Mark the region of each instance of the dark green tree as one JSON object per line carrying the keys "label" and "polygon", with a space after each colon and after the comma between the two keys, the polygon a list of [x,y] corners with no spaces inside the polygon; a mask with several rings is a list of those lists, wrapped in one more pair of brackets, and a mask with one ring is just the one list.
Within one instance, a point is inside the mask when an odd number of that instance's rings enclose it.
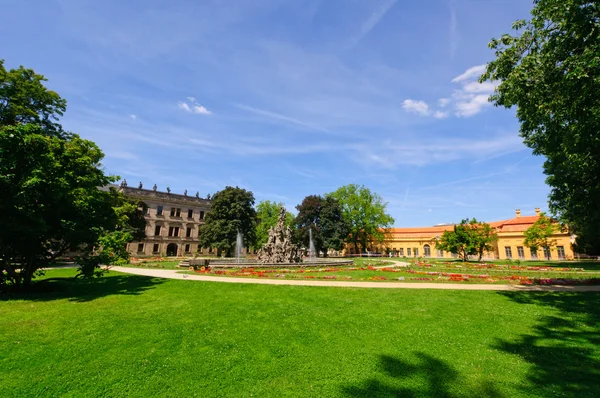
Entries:
{"label": "dark green tree", "polygon": [[327,196],[322,200],[321,207],[320,226],[325,256],[329,250],[341,251],[344,247],[345,241],[350,232],[350,226],[346,219],[344,218],[342,208],[339,202],[334,197]]}
{"label": "dark green tree", "polygon": [[226,257],[231,257],[234,249],[238,231],[242,233],[244,245],[246,247],[253,247],[256,240],[256,226],[257,218],[254,206],[255,201],[253,193],[241,188],[228,186],[223,190],[212,195],[211,211],[206,215],[205,224],[199,228],[199,243],[204,247],[216,247],[218,256],[224,251]]}
{"label": "dark green tree", "polygon": [[349,233],[345,239],[346,242],[353,245],[356,252],[361,252],[367,249],[368,245],[373,242],[383,242],[388,232],[389,227],[394,223],[394,219],[386,213],[386,204],[380,196],[375,193],[371,192],[368,188],[354,184],[350,184],[339,188],[334,192],[327,195],[337,200],[342,209],[343,218],[345,219],[349,228]]}
{"label": "dark green tree", "polygon": [[90,251],[104,233],[115,230],[120,221],[114,209],[115,193],[99,189],[115,181],[115,177],[105,175],[100,164],[103,154],[95,144],[76,135],[70,135],[67,139],[48,135],[40,125],[29,125],[0,126],[0,211],[3,216],[3,226],[0,230],[0,267],[3,281],[13,283],[18,286],[29,284],[38,269],[45,266],[57,255],[71,248]]}
{"label": "dark green tree", "polygon": [[309,195],[303,199],[302,203],[296,206],[298,213],[295,219],[295,240],[306,249],[308,249],[310,245],[310,238],[311,232],[316,253],[313,253],[317,256],[323,251],[324,245],[321,227],[321,215],[323,198],[318,195]]}
{"label": "dark green tree", "polygon": [[42,75],[36,74],[32,69],[28,69],[21,66],[17,69],[6,70],[4,66],[4,60],[0,60],[0,126],[14,126],[20,124],[34,124],[42,127],[44,134],[61,136],[65,134],[61,126],[58,122],[58,118],[66,111],[66,100],[62,98],[55,92],[46,88],[43,83],[48,80]]}
{"label": "dark green tree", "polygon": [[[283,203],[272,202],[267,200],[259,202],[256,208],[257,215],[256,238],[256,242],[254,246],[257,249],[262,247],[267,242],[269,229],[277,224],[280,208],[283,207]],[[291,213],[287,212],[286,215],[285,225],[292,228],[294,223],[294,217]]]}
{"label": "dark green tree", "polygon": [[489,63],[480,81],[501,82],[491,100],[495,105],[510,108],[515,106],[520,125],[520,131],[526,145],[533,149],[534,154],[547,157],[543,167],[550,188],[549,206],[552,213],[578,235],[577,242],[578,250],[600,255],[600,155],[600,136],[597,129],[600,124],[600,66],[598,55],[600,51],[600,5],[597,1],[583,0],[535,0],[530,20],[518,20],[513,25],[516,35],[505,34],[490,42],[490,47],[495,51],[496,59]]}

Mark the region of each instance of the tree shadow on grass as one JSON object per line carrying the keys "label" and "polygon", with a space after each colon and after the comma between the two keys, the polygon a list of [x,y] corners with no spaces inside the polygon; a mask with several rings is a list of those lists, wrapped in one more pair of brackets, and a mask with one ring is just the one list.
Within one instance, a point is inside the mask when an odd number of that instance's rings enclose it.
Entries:
{"label": "tree shadow on grass", "polygon": [[99,298],[114,295],[138,295],[160,284],[164,283],[165,279],[133,275],[125,275],[117,273],[111,273],[96,279],[83,279],[71,277],[61,277],[44,279],[36,282],[26,291],[0,294],[0,301],[18,300],[47,301],[66,299],[76,302],[87,302]]}
{"label": "tree shadow on grass", "polygon": [[[409,362],[389,356],[380,356],[380,374],[364,382],[359,386],[346,386],[342,388],[344,394],[350,397],[362,398],[371,397],[425,397],[448,398],[459,396],[451,391],[451,387],[462,383],[459,373],[449,364],[444,361],[424,353],[414,352],[417,362]],[[504,396],[490,383],[485,383],[463,396],[498,397]],[[402,387],[398,386],[399,382],[407,386]],[[387,382],[381,380],[393,378]]]}
{"label": "tree shadow on grass", "polygon": [[532,365],[528,377],[529,385],[519,387],[526,393],[547,396],[599,397],[600,391],[600,294],[593,292],[502,292],[501,294],[519,303],[553,307],[561,312],[557,315],[542,317],[532,333],[498,341],[496,347],[505,352],[519,356]]}

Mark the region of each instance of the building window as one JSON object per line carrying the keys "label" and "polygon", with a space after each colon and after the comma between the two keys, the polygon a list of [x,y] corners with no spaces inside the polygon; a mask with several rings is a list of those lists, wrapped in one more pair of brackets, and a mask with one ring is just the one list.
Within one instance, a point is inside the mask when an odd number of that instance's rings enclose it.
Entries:
{"label": "building window", "polygon": [[172,206],[170,214],[171,217],[180,217],[181,215],[181,209],[179,208],[173,208]]}
{"label": "building window", "polygon": [[188,213],[187,217],[189,218],[193,218],[193,209],[188,209]]}
{"label": "building window", "polygon": [[197,247],[197,252],[199,253],[203,253],[203,250],[201,245],[199,243]]}
{"label": "building window", "polygon": [[550,248],[546,247],[543,248],[544,256],[547,259],[551,259],[551,255]]}
{"label": "building window", "polygon": [[407,248],[407,256],[409,256],[410,258],[411,254],[411,248]]}
{"label": "building window", "polygon": [[154,244],[153,247],[153,253],[158,253],[159,251],[159,244]]}
{"label": "building window", "polygon": [[443,258],[444,257],[444,253],[443,250],[437,250],[437,257]]}
{"label": "building window", "polygon": [[564,260],[565,258],[565,253],[564,246],[557,246],[557,249],[558,259]]}
{"label": "building window", "polygon": [[399,249],[399,254],[400,256],[404,256],[404,249],[402,248]]}
{"label": "building window", "polygon": [[157,207],[157,211],[156,215],[158,216],[162,216],[163,212],[163,207],[164,206],[160,205],[158,206]]}
{"label": "building window", "polygon": [[524,252],[524,248],[522,246],[518,246],[517,249],[519,259],[524,259],[525,257]]}
{"label": "building window", "polygon": [[169,232],[168,236],[173,237],[178,237],[179,235],[179,227],[169,227]]}
{"label": "building window", "polygon": [[506,258],[509,259],[513,258],[512,257],[512,251],[511,247],[507,246],[506,245],[505,250]]}
{"label": "building window", "polygon": [[424,244],[424,256],[426,257],[430,257],[431,255],[430,245],[426,244],[425,246]]}
{"label": "building window", "polygon": [[418,257],[419,253],[419,249],[418,248],[414,248],[414,256],[417,257]]}
{"label": "building window", "polygon": [[187,227],[186,233],[186,237],[191,237],[192,233],[192,229],[191,227]]}
{"label": "building window", "polygon": [[160,236],[161,234],[161,227],[160,225],[156,225],[155,228],[154,235],[156,236]]}
{"label": "building window", "polygon": [[185,247],[185,252],[188,253],[190,252],[190,244],[186,244]]}
{"label": "building window", "polygon": [[208,253],[211,254],[213,253],[213,249],[211,246],[208,250]]}
{"label": "building window", "polygon": [[205,212],[204,211],[200,211],[200,215],[199,219],[202,220],[204,219]]}
{"label": "building window", "polygon": [[537,252],[537,248],[535,249],[531,248],[530,251],[531,260],[532,259],[537,259],[538,257]]}
{"label": "building window", "polygon": [[143,252],[144,250],[144,245],[143,243],[139,243],[137,248],[137,252]]}

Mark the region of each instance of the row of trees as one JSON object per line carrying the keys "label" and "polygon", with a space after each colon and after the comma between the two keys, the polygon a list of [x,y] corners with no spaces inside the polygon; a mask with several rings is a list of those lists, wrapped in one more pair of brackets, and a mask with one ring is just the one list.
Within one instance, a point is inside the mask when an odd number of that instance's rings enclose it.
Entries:
{"label": "row of trees", "polygon": [[58,118],[66,111],[66,100],[44,86],[45,77],[23,67],[7,70],[4,66],[4,61],[0,59],[0,213],[3,217],[0,232],[0,289],[12,284],[18,288],[28,286],[37,272],[63,253],[74,250],[82,254],[79,262],[81,276],[91,276],[99,273],[99,264],[112,264],[128,261],[125,242],[145,238],[144,204],[131,202],[115,190],[98,189],[118,180],[117,176],[106,175],[100,166],[104,155],[95,143],[63,130]]}
{"label": "row of trees", "polygon": [[[363,186],[351,184],[325,195],[310,195],[304,198],[301,204],[296,206],[297,216],[287,212],[285,224],[292,229],[294,241],[304,247],[309,248],[309,237],[311,233],[316,252],[326,255],[329,250],[341,250],[345,244],[352,244],[357,252],[366,250],[370,243],[383,241],[385,237],[385,230],[393,224],[394,219],[386,213],[386,204],[380,196]],[[242,233],[245,247],[260,248],[267,241],[269,228],[273,227],[277,222],[279,210],[284,204],[268,201],[260,202],[254,209],[255,199],[251,192],[238,187],[227,187],[212,196],[212,208],[199,232],[199,243],[205,247],[216,247],[219,254],[223,253],[229,257],[233,252],[238,232]]]}
{"label": "row of trees", "polygon": [[[441,237],[436,241],[436,249],[441,250],[448,251],[460,257],[463,261],[467,261],[470,256],[478,256],[478,261],[480,261],[485,253],[494,250],[494,244],[498,238],[496,231],[487,223],[478,221],[475,218],[462,220],[460,224],[455,225],[452,231],[445,231]],[[523,245],[535,251],[542,247],[547,253],[551,247],[556,245],[556,241],[551,237],[559,229],[557,222],[542,213],[536,222],[524,232],[525,239]]]}

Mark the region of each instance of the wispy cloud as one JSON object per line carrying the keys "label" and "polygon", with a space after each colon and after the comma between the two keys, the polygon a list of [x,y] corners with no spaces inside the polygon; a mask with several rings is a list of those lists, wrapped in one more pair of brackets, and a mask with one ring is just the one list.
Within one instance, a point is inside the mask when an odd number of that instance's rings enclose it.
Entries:
{"label": "wispy cloud", "polygon": [[449,98],[440,98],[438,101],[438,105],[443,108],[447,106],[451,101],[451,99]]}
{"label": "wispy cloud", "polygon": [[435,118],[440,119],[444,119],[448,117],[449,116],[449,112],[445,111],[435,111],[434,116]]}
{"label": "wispy cloud", "polygon": [[454,57],[458,48],[459,40],[458,24],[456,12],[455,5],[453,0],[449,1],[450,15],[449,33],[450,45],[450,54],[452,58]]}
{"label": "wispy cloud", "polygon": [[428,104],[423,101],[419,100],[405,99],[402,104],[402,108],[411,113],[415,113],[420,115],[425,116],[429,114],[429,108]]}
{"label": "wispy cloud", "polygon": [[192,113],[206,115],[210,115],[214,112],[208,110],[207,108],[197,103],[195,97],[188,96],[187,99],[190,104],[181,101],[178,103],[178,107],[183,110],[187,112]]}
{"label": "wispy cloud", "polygon": [[138,119],[137,118],[137,115],[133,114],[130,114],[129,117],[134,120]]}
{"label": "wispy cloud", "polygon": [[261,116],[263,116],[269,119],[293,125],[302,127],[310,130],[314,130],[324,132],[328,132],[328,130],[324,128],[307,123],[292,117],[287,116],[276,112],[265,110],[253,107],[243,104],[236,104],[237,107],[241,109],[252,113]]}
{"label": "wispy cloud", "polygon": [[377,7],[371,14],[367,20],[362,24],[356,37],[352,40],[348,46],[348,48],[352,48],[358,44],[361,40],[379,24],[382,19],[394,5],[398,0],[386,0]]}
{"label": "wispy cloud", "polygon": [[478,65],[470,68],[460,75],[452,79],[452,83],[458,83],[469,80],[475,80],[486,71],[486,65]]}

